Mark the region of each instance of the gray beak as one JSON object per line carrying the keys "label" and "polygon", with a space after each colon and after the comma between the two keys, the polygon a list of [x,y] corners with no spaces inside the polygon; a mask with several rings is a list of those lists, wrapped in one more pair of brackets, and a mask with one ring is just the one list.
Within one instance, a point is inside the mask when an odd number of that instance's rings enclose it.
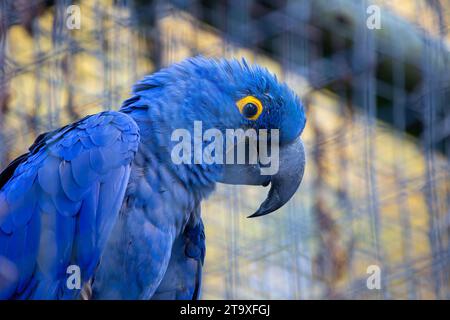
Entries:
{"label": "gray beak", "polygon": [[271,187],[267,196],[257,211],[248,217],[250,218],[262,216],[270,213],[282,207],[294,194],[298,188],[302,180],[305,166],[305,154],[303,142],[299,136],[298,138],[289,144],[280,146],[279,153],[279,167],[278,172],[273,175],[265,175],[261,174],[261,167],[259,164],[251,165],[247,164],[225,165],[224,174],[220,182],[231,184],[259,185],[266,186],[270,183]]}

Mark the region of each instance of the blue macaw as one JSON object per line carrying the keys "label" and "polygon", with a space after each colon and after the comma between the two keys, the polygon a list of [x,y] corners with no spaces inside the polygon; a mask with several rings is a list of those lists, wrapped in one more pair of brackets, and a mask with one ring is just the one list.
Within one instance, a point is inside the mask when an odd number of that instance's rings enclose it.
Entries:
{"label": "blue macaw", "polygon": [[[305,112],[299,98],[284,84],[264,68],[241,61],[197,57],[190,58],[145,77],[134,86],[131,98],[125,101],[119,111],[107,111],[92,115],[54,131],[41,134],[25,154],[13,161],[0,175],[0,299],[77,299],[81,297],[96,299],[198,299],[200,294],[201,275],[205,254],[205,234],[200,212],[201,201],[211,194],[217,182],[238,184],[271,186],[268,196],[253,216],[260,216],[276,210],[285,204],[296,191],[302,179],[305,161],[303,145],[300,137],[306,122]],[[192,133],[194,121],[201,121],[204,129],[278,129],[279,133],[279,170],[273,175],[261,175],[262,163],[245,163],[238,164],[174,163],[170,153],[175,143],[170,134],[181,127]],[[69,266],[78,266],[81,286],[68,287]]]}

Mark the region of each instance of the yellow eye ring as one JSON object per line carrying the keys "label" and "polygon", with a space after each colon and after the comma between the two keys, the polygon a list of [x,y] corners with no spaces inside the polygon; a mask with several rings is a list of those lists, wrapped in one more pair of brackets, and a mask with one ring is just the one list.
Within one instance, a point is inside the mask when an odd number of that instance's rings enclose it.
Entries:
{"label": "yellow eye ring", "polygon": [[253,96],[247,96],[237,101],[236,104],[238,108],[240,113],[246,118],[250,120],[257,120],[258,118],[261,114],[263,110],[263,108],[262,104],[259,99]]}

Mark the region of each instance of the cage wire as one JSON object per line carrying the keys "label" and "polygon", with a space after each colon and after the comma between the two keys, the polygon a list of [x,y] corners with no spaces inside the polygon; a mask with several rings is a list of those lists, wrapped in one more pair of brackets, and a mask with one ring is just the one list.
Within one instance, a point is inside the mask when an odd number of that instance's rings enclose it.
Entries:
{"label": "cage wire", "polygon": [[[266,67],[291,86],[300,96],[307,110],[308,120],[304,134],[307,150],[307,165],[304,181],[293,199],[281,211],[260,219],[246,219],[268,192],[264,188],[219,185],[216,194],[203,204],[202,213],[206,228],[207,248],[202,297],[206,299],[301,299],[324,298],[395,299],[449,299],[450,237],[450,195],[449,172],[450,135],[450,79],[449,48],[450,2],[435,0],[396,1],[304,0],[183,1],[107,0],[84,1],[2,0],[0,6],[0,164],[3,169],[11,160],[25,151],[39,133],[59,127],[82,116],[106,109],[118,109],[122,101],[129,96],[131,85],[144,75],[183,58],[200,54],[207,56],[245,58]],[[80,9],[80,29],[67,27],[68,9],[72,4]],[[381,29],[368,28],[369,8],[379,9]],[[381,287],[371,289],[368,282],[373,266],[380,269]]]}

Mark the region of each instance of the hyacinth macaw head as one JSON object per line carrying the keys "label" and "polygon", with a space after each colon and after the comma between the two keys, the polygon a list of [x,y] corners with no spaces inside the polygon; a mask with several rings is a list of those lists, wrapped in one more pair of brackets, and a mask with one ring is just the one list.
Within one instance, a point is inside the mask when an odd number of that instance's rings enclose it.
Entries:
{"label": "hyacinth macaw head", "polygon": [[[281,207],[290,199],[297,189],[302,179],[305,165],[305,154],[300,136],[305,126],[306,120],[305,111],[299,98],[287,85],[278,81],[276,77],[266,69],[257,65],[250,65],[245,61],[206,58],[201,56],[187,59],[146,77],[134,86],[134,96],[125,102],[121,109],[125,110],[131,105],[145,104],[151,106],[148,111],[153,119],[152,124],[161,126],[158,132],[173,132],[178,129],[186,130],[195,136],[195,125],[201,124],[202,134],[211,128],[225,137],[218,143],[224,146],[211,152],[214,157],[223,152],[220,174],[218,181],[231,184],[264,185],[272,184],[267,198],[252,217],[267,214]],[[245,148],[246,152],[244,162],[237,160],[237,149],[234,149],[234,161],[226,161],[230,148],[226,141],[230,129],[234,130],[241,129],[245,131],[252,129],[256,132],[256,148],[259,153],[261,137],[266,138],[270,156],[277,157],[276,171],[269,174],[262,172],[269,164],[261,162],[258,155],[256,162],[250,160],[250,148]],[[195,159],[195,141],[188,145],[193,148],[187,157],[195,164],[200,165]],[[208,140],[203,135],[200,139],[203,147],[214,140],[218,142],[216,137]],[[249,145],[249,136],[245,136],[245,145]],[[177,144],[173,140],[167,144]],[[264,130],[266,135],[260,135]],[[202,162],[201,167],[207,166]]]}

